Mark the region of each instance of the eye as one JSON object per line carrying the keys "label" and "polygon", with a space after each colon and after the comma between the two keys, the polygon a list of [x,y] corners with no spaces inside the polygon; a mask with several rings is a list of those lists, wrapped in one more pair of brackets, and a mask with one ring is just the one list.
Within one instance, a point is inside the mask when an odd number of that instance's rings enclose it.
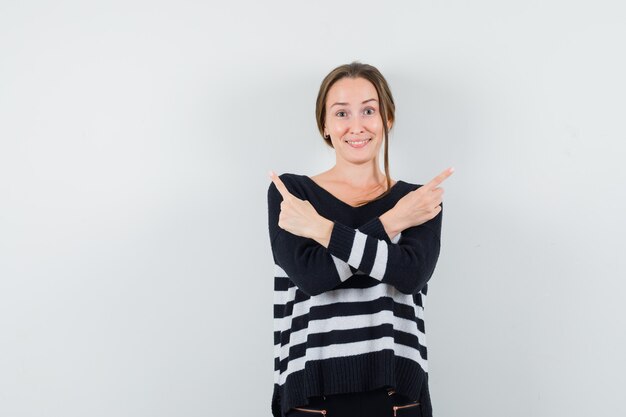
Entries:
{"label": "eye", "polygon": [[344,111],[340,111],[336,113],[336,116],[342,117],[338,115],[345,113]]}
{"label": "eye", "polygon": [[371,107],[367,108],[365,111],[366,113],[369,109],[370,110],[373,112],[367,114],[373,114],[375,111],[375,109]]}

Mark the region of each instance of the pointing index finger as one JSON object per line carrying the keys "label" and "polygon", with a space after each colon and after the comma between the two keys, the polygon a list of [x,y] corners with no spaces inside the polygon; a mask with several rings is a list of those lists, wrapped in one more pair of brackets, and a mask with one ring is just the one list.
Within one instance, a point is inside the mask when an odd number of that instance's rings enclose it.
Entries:
{"label": "pointing index finger", "polygon": [[273,182],[281,195],[282,195],[283,199],[286,199],[293,196],[288,190],[287,188],[279,177],[274,171],[270,171],[270,177]]}
{"label": "pointing index finger", "polygon": [[440,184],[446,179],[454,172],[454,169],[455,168],[451,167],[446,169],[426,184],[426,186],[430,189],[437,187]]}

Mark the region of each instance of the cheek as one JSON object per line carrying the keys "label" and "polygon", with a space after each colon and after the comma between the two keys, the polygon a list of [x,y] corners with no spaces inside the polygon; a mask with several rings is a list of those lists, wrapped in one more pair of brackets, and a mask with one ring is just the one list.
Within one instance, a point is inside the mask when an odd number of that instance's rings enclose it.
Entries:
{"label": "cheek", "polygon": [[333,132],[335,136],[339,136],[340,137],[348,133],[349,129],[349,125],[347,124],[342,124],[338,123],[330,127],[330,131],[332,131]]}
{"label": "cheek", "polygon": [[376,119],[370,119],[368,125],[372,131],[382,131],[383,128],[381,120],[378,118]]}

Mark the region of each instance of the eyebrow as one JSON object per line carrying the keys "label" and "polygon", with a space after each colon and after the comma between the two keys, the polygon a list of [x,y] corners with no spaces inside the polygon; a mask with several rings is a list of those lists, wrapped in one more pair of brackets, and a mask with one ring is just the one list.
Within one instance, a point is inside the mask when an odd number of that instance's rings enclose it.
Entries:
{"label": "eyebrow", "polygon": [[[340,105],[347,105],[350,103],[341,102],[337,102],[332,105],[331,104],[331,109],[333,106]],[[363,101],[362,104],[364,104],[370,101],[378,101],[374,98],[370,98],[370,99]]]}

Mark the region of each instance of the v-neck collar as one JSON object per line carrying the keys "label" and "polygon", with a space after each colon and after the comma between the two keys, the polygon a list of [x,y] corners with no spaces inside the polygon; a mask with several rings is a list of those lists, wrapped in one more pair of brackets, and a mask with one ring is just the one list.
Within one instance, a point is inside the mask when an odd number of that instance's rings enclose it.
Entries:
{"label": "v-neck collar", "polygon": [[310,182],[313,186],[335,201],[343,206],[354,210],[367,208],[373,204],[384,201],[388,198],[392,196],[400,190],[399,184],[404,182],[398,179],[395,184],[391,187],[389,192],[386,196],[381,199],[372,201],[360,206],[353,206],[345,202],[334,195],[320,185],[307,175],[302,175],[306,180]]}

